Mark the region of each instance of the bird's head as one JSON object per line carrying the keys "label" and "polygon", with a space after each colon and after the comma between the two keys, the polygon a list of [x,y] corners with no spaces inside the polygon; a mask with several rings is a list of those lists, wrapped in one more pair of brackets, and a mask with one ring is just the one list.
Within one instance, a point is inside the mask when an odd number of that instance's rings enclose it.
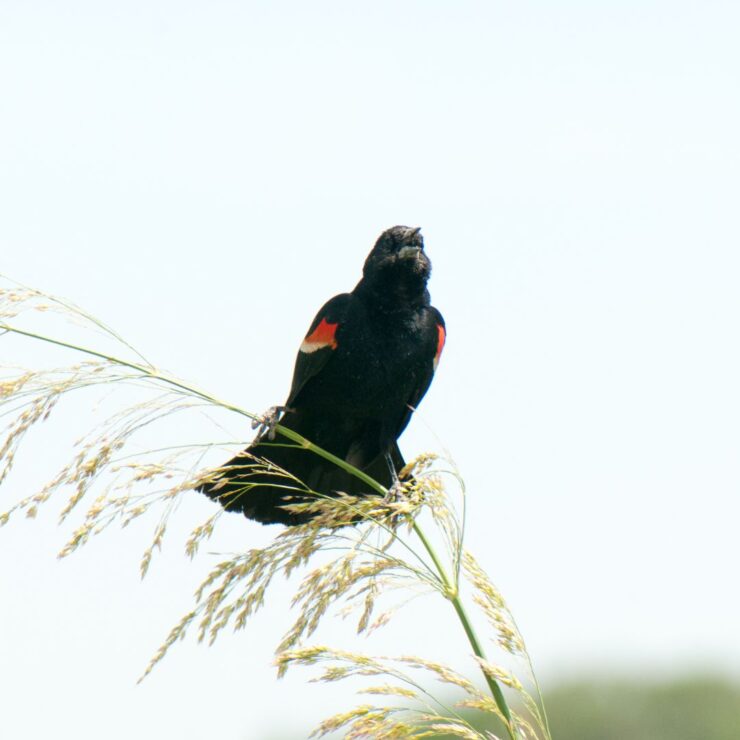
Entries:
{"label": "bird's head", "polygon": [[398,225],[386,230],[380,235],[365,262],[363,273],[365,278],[388,280],[395,282],[410,282],[425,285],[431,272],[431,263],[424,250],[424,243],[420,227],[410,227]]}

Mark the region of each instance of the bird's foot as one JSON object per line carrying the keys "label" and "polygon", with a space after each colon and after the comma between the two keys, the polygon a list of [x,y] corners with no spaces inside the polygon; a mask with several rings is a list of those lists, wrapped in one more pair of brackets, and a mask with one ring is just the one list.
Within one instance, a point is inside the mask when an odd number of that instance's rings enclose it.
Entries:
{"label": "bird's foot", "polygon": [[397,476],[392,485],[388,488],[385,496],[385,500],[390,503],[397,503],[406,497],[406,493],[404,484]]}
{"label": "bird's foot", "polygon": [[391,456],[388,452],[385,456],[386,461],[391,476],[392,482],[385,496],[385,500],[390,503],[396,503],[405,497],[404,483],[399,476]]}
{"label": "bird's foot", "polygon": [[252,422],[252,429],[256,429],[259,438],[265,437],[270,441],[275,440],[276,431],[276,427],[282,418],[284,414],[293,410],[286,406],[274,406],[269,409],[259,418],[255,418]]}

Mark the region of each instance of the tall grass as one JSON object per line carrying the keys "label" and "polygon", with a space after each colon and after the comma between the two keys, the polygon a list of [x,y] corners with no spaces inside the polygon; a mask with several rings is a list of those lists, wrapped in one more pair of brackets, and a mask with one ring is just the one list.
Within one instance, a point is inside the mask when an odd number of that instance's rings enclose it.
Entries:
{"label": "tall grass", "polygon": [[[280,530],[267,546],[242,552],[216,563],[196,592],[193,607],[171,631],[142,674],[143,679],[178,641],[194,630],[198,640],[212,642],[226,629],[241,630],[264,604],[274,579],[300,574],[293,598],[294,622],[275,651],[279,676],[294,666],[316,667],[314,679],[328,683],[356,678],[366,702],[326,719],[313,733],[318,736],[339,732],[350,738],[420,738],[441,735],[467,738],[550,739],[546,715],[525,643],[502,596],[465,544],[465,488],[452,462],[430,454],[420,455],[406,467],[398,486],[389,491],[357,469],[289,429],[276,426],[283,443],[307,448],[364,481],[373,496],[305,497],[306,488],[285,470],[286,486],[298,488],[304,496],[288,507],[316,515],[308,523]],[[44,349],[43,358],[74,357],[75,362],[49,367],[0,365],[0,486],[8,479],[21,446],[34,444],[29,432],[48,418],[63,398],[72,404],[82,391],[105,395],[118,388],[128,388],[127,401],[70,447],[69,461],[44,487],[9,505],[0,516],[0,526],[20,515],[31,517],[52,498],[61,499],[60,524],[81,508],[85,511],[59,554],[66,557],[114,524],[124,527],[144,515],[156,521],[153,539],[140,559],[142,577],[162,542],[177,502],[208,481],[217,483],[226,471],[206,465],[205,454],[221,444],[196,442],[141,448],[149,430],[176,415],[190,414],[197,421],[204,411],[221,410],[258,423],[262,417],[157,368],[109,327],[67,301],[7,281],[0,288],[0,347],[12,337]],[[409,598],[420,593],[436,595],[439,609],[451,608],[470,646],[469,671],[465,674],[428,658],[410,655],[383,657],[308,643],[319,626],[339,614],[355,614],[357,633],[369,634],[390,624]],[[220,508],[193,530],[185,543],[185,554],[193,558],[204,541],[212,538],[223,513]],[[496,717],[499,734],[476,730],[467,719],[470,708]],[[72,341],[64,329],[37,328],[51,314],[73,322],[84,339]],[[439,698],[433,688],[441,683],[445,693],[454,686],[459,695],[453,706]],[[477,630],[484,627],[497,657],[489,658]],[[521,679],[508,664],[513,660],[523,671]],[[258,469],[268,463],[255,458],[250,464]]]}

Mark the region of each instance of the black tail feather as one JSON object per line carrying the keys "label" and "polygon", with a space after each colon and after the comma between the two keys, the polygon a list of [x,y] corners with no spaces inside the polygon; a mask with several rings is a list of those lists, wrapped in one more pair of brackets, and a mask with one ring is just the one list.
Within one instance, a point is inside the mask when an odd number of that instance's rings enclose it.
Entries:
{"label": "black tail feather", "polygon": [[[282,507],[315,498],[315,493],[327,496],[335,496],[339,493],[364,496],[375,494],[360,479],[343,470],[335,464],[304,448],[279,442],[271,443],[261,439],[225,464],[214,479],[200,487],[200,491],[213,500],[217,501],[228,511],[240,512],[249,518],[265,524],[280,523],[288,525],[302,524],[311,519],[314,514],[291,512]],[[377,454],[371,462],[362,468],[364,472],[385,487],[390,487],[397,478],[390,469],[385,454]],[[395,442],[389,452],[397,474],[405,463]]]}

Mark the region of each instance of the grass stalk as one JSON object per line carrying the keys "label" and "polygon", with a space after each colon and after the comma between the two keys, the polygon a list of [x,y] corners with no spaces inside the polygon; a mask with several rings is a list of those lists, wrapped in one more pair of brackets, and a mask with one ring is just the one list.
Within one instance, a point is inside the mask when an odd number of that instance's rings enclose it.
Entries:
{"label": "grass stalk", "polygon": [[[260,416],[217,398],[208,393],[156,370],[153,366],[136,363],[115,356],[34,332],[26,331],[1,323],[0,331],[11,332],[95,357],[135,371],[145,377],[161,382],[195,397],[254,420],[261,420]],[[431,543],[418,523],[412,519],[411,526],[430,558],[439,576],[443,595],[451,602],[475,655],[485,661],[486,656],[459,594],[458,578],[451,579]],[[383,496],[388,493],[387,489],[365,473],[338,457],[320,447],[293,430],[278,424],[274,430],[292,442],[332,463],[360,480],[375,492]],[[484,671],[484,676],[490,692],[501,714],[505,719],[509,740],[518,740],[518,734],[506,699],[499,683]]]}
{"label": "grass stalk", "polygon": [[[419,525],[415,520],[411,526],[434,563],[445,588],[445,596],[452,604],[475,655],[485,661],[486,656],[460,597],[457,583],[452,583],[434,548]],[[506,720],[506,727],[510,740],[518,740],[518,734],[514,725],[509,707],[500,685],[490,676],[483,672],[485,679],[498,708]]]}

